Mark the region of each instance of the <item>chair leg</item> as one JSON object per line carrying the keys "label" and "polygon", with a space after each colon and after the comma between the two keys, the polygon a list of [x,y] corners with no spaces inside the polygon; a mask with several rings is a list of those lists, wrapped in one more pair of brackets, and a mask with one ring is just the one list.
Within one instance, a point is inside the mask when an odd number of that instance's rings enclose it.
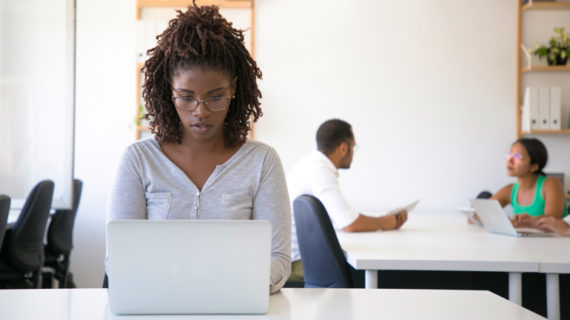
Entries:
{"label": "chair leg", "polygon": [[41,266],[36,272],[36,279],[35,288],[40,289],[42,288],[42,273]]}
{"label": "chair leg", "polygon": [[70,274],[69,271],[69,261],[67,256],[65,260],[62,264],[61,273],[60,272],[61,278],[60,287],[64,288],[68,288],[68,278]]}
{"label": "chair leg", "polygon": [[43,273],[42,280],[42,288],[45,289],[49,288],[53,288],[53,281],[54,281],[52,273],[44,269],[42,272]]}

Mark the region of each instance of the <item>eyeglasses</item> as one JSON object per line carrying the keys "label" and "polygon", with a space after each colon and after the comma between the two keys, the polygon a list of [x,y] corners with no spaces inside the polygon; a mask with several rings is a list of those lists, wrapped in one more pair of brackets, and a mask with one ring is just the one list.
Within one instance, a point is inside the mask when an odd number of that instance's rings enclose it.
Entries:
{"label": "eyeglasses", "polygon": [[172,99],[177,109],[185,111],[194,111],[198,107],[200,103],[203,103],[206,108],[210,111],[215,112],[222,111],[228,108],[230,102],[233,97],[227,97],[220,95],[214,95],[201,100],[190,96],[173,96]]}
{"label": "eyeglasses", "polygon": [[523,155],[519,153],[508,152],[507,155],[507,160],[511,158],[511,156],[514,160],[519,161],[524,159]]}

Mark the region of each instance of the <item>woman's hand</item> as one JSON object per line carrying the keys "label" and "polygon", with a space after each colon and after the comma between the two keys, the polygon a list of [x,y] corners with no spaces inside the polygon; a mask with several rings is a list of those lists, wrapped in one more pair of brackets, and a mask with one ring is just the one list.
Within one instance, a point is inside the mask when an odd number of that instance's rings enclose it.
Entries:
{"label": "woman's hand", "polygon": [[473,224],[479,226],[479,227],[483,227],[483,223],[482,222],[477,214],[478,213],[473,213],[473,215],[467,218],[469,224]]}
{"label": "woman's hand", "polygon": [[524,214],[518,214],[514,215],[514,217],[511,221],[514,227],[519,227],[536,228],[537,219],[532,217],[527,213],[522,213]]}

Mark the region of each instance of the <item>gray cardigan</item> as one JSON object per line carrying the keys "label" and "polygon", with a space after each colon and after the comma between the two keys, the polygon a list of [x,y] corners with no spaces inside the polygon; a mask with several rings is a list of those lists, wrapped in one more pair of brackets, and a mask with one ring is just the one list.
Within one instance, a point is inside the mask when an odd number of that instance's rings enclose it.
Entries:
{"label": "gray cardigan", "polygon": [[272,242],[270,292],[274,293],[282,287],[290,274],[290,254],[291,222],[290,206],[283,168],[278,155],[274,149],[260,142],[247,140],[239,150],[226,162],[217,166],[200,191],[180,168],[175,165],[162,151],[157,141],[152,137],[133,144],[127,148],[120,162],[107,210],[107,221],[118,219],[257,219],[270,221],[272,228]]}

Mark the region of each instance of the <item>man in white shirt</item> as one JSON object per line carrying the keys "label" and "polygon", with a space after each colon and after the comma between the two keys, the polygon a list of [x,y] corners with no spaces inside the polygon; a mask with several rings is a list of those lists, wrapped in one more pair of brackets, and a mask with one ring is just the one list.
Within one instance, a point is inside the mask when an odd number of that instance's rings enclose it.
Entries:
{"label": "man in white shirt", "polygon": [[[317,145],[318,151],[314,151],[300,160],[291,171],[287,177],[288,190],[291,201],[303,194],[313,195],[321,201],[328,213],[335,229],[341,229],[348,232],[369,231],[398,229],[407,220],[407,212],[403,211],[397,214],[378,217],[367,216],[358,212],[350,206],[342,194],[338,181],[338,169],[346,169],[350,168],[356,143],[350,124],[342,120],[332,119],[322,123],[317,132]],[[294,215],[292,221],[291,253],[292,269],[289,282],[303,282],[303,272],[295,225]]]}

